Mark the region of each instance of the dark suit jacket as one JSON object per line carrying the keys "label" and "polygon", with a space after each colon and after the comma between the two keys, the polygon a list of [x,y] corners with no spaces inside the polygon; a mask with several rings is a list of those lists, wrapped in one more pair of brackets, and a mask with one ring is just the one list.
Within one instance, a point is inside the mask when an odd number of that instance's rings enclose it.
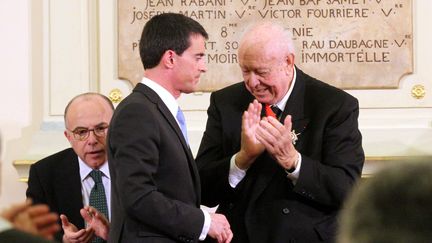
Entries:
{"label": "dark suit jacket", "polygon": [[119,104],[114,113],[109,130],[108,139],[108,150],[110,170],[112,181],[112,218],[109,242],[195,242],[199,238],[204,222],[204,216],[200,208],[200,185],[198,172],[191,152],[175,119],[158,95],[140,82],[129,96]]}
{"label": "dark suit jacket", "polygon": [[196,160],[198,165],[202,184],[202,200],[204,205],[211,206],[219,205],[218,211],[226,215],[231,225],[234,235],[234,242],[333,242],[335,235],[337,214],[347,193],[361,173],[364,159],[357,119],[359,112],[358,101],[348,94],[315,79],[297,69],[297,80],[282,115],[282,122],[288,113],[292,115],[293,127],[296,133],[300,133],[295,148],[303,155],[299,179],[295,185],[286,176],[286,172],[266,153],[262,154],[248,170],[244,179],[233,190],[228,183],[229,166],[231,157],[240,150],[240,139],[242,114],[254,98],[246,89],[243,83],[235,84],[212,94],[208,114],[208,121]]}
{"label": "dark suit jacket", "polygon": [[[81,188],[81,181],[79,171],[78,157],[71,147],[43,159],[37,162],[30,167],[28,187],[26,194],[28,198],[32,198],[35,204],[43,203],[48,205],[52,211],[61,214],[65,214],[74,225],[80,229],[84,228],[84,221],[80,214],[80,209],[83,208],[83,204]],[[63,231],[59,231],[55,236],[57,240],[61,241],[63,236]]]}
{"label": "dark suit jacket", "polygon": [[0,242],[5,243],[54,243],[52,242],[44,239],[24,232],[17,230],[13,229],[12,229],[0,232]]}

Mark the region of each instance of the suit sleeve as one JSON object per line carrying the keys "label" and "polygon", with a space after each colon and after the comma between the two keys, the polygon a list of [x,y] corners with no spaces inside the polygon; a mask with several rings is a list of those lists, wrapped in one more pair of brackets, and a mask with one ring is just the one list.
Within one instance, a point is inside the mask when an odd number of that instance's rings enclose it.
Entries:
{"label": "suit sleeve", "polygon": [[353,185],[360,176],[364,161],[364,153],[362,147],[362,137],[358,128],[358,123],[359,109],[357,100],[351,97],[340,104],[334,114],[329,114],[326,120],[322,136],[322,142],[318,141],[313,141],[317,146],[321,146],[321,159],[314,159],[302,153],[302,164],[298,181],[293,190],[302,196],[318,203],[332,207],[340,207],[349,191]]}
{"label": "suit sleeve", "polygon": [[[110,153],[112,157],[109,158],[111,173],[115,174],[115,179],[112,183],[116,190],[127,215],[142,224],[170,236],[175,239],[182,235],[198,239],[204,223],[204,216],[202,211],[197,207],[172,198],[160,189],[156,183],[156,176],[171,176],[158,174],[159,167],[168,166],[160,163],[162,154],[166,145],[162,140],[172,140],[176,138],[161,137],[159,124],[148,107],[139,103],[130,103],[123,109],[118,111],[111,124],[109,138]],[[173,184],[168,186],[177,187]],[[168,164],[170,161],[163,162]]]}
{"label": "suit sleeve", "polygon": [[196,159],[200,175],[202,192],[202,203],[207,206],[212,207],[216,206],[226,198],[232,195],[236,189],[230,188],[228,179],[230,164],[230,158],[238,151],[234,151],[233,146],[229,144],[234,141],[224,141],[225,136],[222,134],[229,131],[223,131],[222,126],[220,111],[218,107],[214,93],[210,96],[210,105],[207,112],[208,116],[206,127],[199,149]]}

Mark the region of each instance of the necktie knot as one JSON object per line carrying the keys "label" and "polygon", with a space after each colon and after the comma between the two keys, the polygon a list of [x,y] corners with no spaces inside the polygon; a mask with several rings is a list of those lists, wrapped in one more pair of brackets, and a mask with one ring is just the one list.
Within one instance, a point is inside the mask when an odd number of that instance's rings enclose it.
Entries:
{"label": "necktie knot", "polygon": [[92,170],[90,173],[90,175],[94,181],[96,185],[97,184],[102,183],[102,172],[99,170]]}
{"label": "necktie knot", "polygon": [[271,106],[267,104],[265,104],[265,110],[266,116],[271,116],[277,119],[279,119],[280,116],[282,112],[276,105],[273,105]]}

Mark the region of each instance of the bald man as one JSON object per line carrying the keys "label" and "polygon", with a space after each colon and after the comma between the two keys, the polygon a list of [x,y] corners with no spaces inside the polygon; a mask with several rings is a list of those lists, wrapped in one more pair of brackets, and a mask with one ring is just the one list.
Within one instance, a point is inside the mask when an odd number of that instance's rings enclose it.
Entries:
{"label": "bald man", "polygon": [[196,160],[199,169],[202,186],[202,201],[204,205],[211,206],[219,205],[218,212],[226,215],[234,235],[233,242],[255,243],[262,242],[270,243],[275,242],[334,242],[337,223],[337,215],[345,198],[351,187],[360,176],[364,160],[361,135],[358,129],[359,106],[355,98],[343,91],[309,76],[296,67],[294,47],[289,31],[277,24],[267,22],[257,24],[249,29],[242,38],[239,48],[239,62],[244,81],[215,92],[211,95],[207,124]]}
{"label": "bald man", "polygon": [[[48,204],[52,211],[57,212],[60,216],[63,230],[56,235],[56,240],[64,242],[89,242],[97,236],[101,238],[100,243],[107,239],[109,226],[108,221],[110,209],[110,177],[105,146],[106,142],[106,135],[114,109],[110,100],[101,94],[93,93],[84,93],[73,98],[66,107],[64,115],[65,127],[64,135],[71,144],[71,148],[66,149],[41,160],[32,165],[30,169],[27,193],[27,197],[32,199],[37,204],[41,203]],[[101,175],[102,188],[105,194],[107,210],[107,216],[90,206],[90,194],[95,184],[92,173]]]}

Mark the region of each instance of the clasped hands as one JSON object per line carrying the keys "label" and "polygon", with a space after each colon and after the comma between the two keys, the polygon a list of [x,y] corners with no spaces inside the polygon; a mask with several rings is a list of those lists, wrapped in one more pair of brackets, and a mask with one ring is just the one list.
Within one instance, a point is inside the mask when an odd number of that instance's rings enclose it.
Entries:
{"label": "clasped hands", "polygon": [[44,204],[32,205],[32,201],[33,200],[29,199],[24,202],[15,204],[1,212],[0,216],[11,223],[14,228],[31,234],[40,236],[50,240],[54,239],[54,234],[61,229],[57,222],[59,216],[55,213],[51,212],[48,206]]}
{"label": "clasped hands", "polygon": [[292,126],[291,116],[289,115],[286,117],[283,124],[273,117],[265,117],[261,118],[262,105],[255,99],[253,102],[249,104],[248,108],[244,113],[242,119],[241,142],[241,147],[239,152],[237,153],[235,161],[237,166],[241,169],[245,169],[249,168],[258,156],[265,150],[286,170],[291,170],[297,166],[298,157],[298,153],[293,144],[291,132]]}
{"label": "clasped hands", "polygon": [[78,228],[73,224],[69,222],[68,218],[64,214],[60,215],[63,231],[64,229],[63,243],[86,243],[91,241],[94,236],[98,236],[106,241],[108,238],[110,224],[105,216],[92,206],[86,206],[79,211],[86,223],[86,228],[78,230]]}

